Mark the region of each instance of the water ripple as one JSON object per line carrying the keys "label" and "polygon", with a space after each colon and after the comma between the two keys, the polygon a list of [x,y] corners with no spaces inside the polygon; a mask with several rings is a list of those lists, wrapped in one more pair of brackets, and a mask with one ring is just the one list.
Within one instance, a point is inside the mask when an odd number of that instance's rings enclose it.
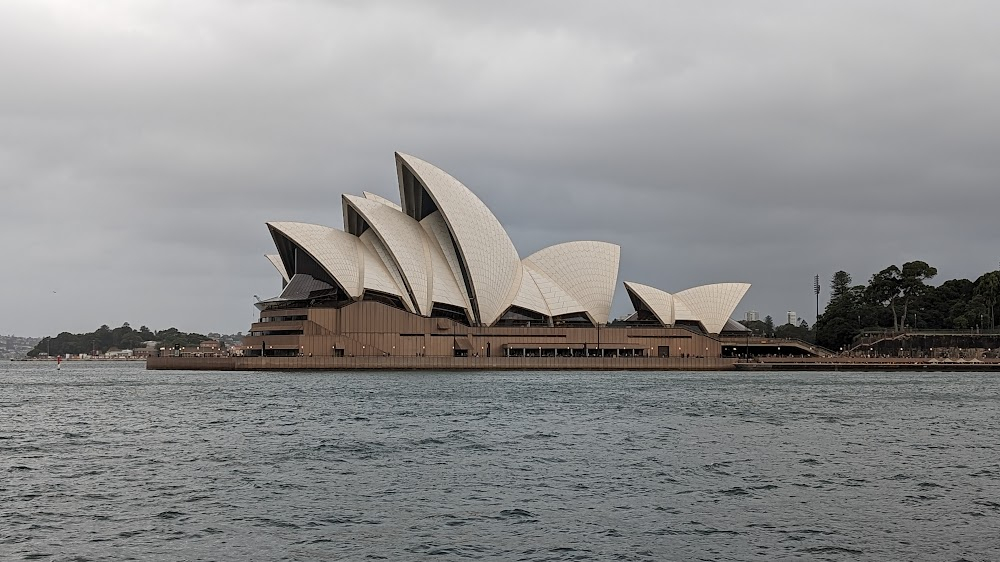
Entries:
{"label": "water ripple", "polygon": [[827,373],[183,373],[143,372],[141,365],[65,364],[59,373],[42,364],[0,364],[0,560],[411,560],[415,559],[582,560],[988,560],[1000,550],[1000,459],[996,455],[1000,421],[1000,378],[987,374]]}

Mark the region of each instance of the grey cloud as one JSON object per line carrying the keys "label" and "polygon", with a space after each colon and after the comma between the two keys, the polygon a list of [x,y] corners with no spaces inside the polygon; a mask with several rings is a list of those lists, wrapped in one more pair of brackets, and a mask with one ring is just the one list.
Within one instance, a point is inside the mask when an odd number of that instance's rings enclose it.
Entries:
{"label": "grey cloud", "polygon": [[[261,255],[271,247],[265,220],[297,220],[339,225],[341,193],[369,190],[397,199],[392,151],[404,151],[436,163],[469,185],[507,226],[522,255],[570,239],[603,239],[623,245],[621,277],[674,291],[705,282],[741,279],[755,284],[740,307],[779,317],[789,308],[812,320],[812,275],[847,269],[859,283],[887,264],[922,258],[939,267],[941,277],[972,277],[997,266],[995,217],[998,143],[997,7],[990,3],[699,3],[511,2],[501,6],[467,2],[303,2],[91,3],[22,1],[0,5],[0,197],[0,232],[16,254],[0,285],[0,332],[38,335],[124,321],[197,330],[245,330],[252,316],[251,295],[276,292],[275,274]],[[620,290],[613,313],[626,312],[629,302]]]}

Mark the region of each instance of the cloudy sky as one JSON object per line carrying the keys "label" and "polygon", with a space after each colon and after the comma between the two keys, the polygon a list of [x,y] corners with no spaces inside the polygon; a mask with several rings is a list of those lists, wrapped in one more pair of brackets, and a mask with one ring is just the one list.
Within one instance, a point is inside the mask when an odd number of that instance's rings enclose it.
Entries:
{"label": "cloudy sky", "polygon": [[[523,256],[555,242],[602,239],[622,245],[620,280],[634,280],[673,292],[706,282],[747,281],[754,285],[736,312],[754,309],[781,319],[790,308],[813,322],[812,276],[819,273],[825,289],[834,270],[845,269],[860,283],[886,265],[922,258],[940,269],[939,279],[979,276],[1000,261],[1000,35],[996,31],[1000,8],[995,2],[632,2],[426,2],[6,0],[0,4],[0,230],[7,256],[0,280],[0,334],[38,335],[130,324],[195,331],[245,331],[254,316],[253,295],[272,296],[281,289],[275,272],[262,255],[272,249],[265,220],[291,220],[341,225],[340,193],[367,190],[398,200],[393,153],[398,150],[432,161],[464,182],[493,209]],[[631,309],[619,288],[614,315]]]}

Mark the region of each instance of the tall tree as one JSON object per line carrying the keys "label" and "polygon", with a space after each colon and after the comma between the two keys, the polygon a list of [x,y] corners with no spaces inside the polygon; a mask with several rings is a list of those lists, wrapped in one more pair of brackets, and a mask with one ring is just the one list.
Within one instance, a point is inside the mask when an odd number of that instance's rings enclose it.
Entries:
{"label": "tall tree", "polygon": [[912,301],[920,298],[926,294],[928,287],[924,282],[931,279],[937,275],[937,269],[922,261],[911,261],[903,264],[900,274],[900,294],[903,299],[903,313],[902,324],[904,328],[907,316],[907,308]]}
{"label": "tall tree", "polygon": [[896,307],[896,301],[900,297],[902,282],[901,270],[896,265],[892,265],[875,274],[874,274],[869,282],[866,292],[867,298],[871,301],[890,308],[893,314],[893,330],[899,330],[899,320]]}
{"label": "tall tree", "polygon": [[850,295],[852,278],[847,272],[841,270],[835,273],[831,281],[831,293],[830,300],[833,301]]}
{"label": "tall tree", "polygon": [[817,320],[814,326],[815,337],[817,343],[831,349],[835,349],[849,344],[860,330],[858,307],[858,293],[852,285],[852,278],[846,271],[837,271],[831,279],[831,297],[822,315]]}
{"label": "tall tree", "polygon": [[995,328],[995,307],[1000,297],[1000,271],[993,271],[983,275],[975,282],[975,294],[982,297],[988,312],[990,330]]}

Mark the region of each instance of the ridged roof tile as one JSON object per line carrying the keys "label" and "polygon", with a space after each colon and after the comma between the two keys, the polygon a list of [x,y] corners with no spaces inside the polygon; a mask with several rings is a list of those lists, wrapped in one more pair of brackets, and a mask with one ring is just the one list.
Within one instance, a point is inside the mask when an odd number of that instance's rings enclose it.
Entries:
{"label": "ridged roof tile", "polygon": [[575,241],[555,245],[545,248],[533,254],[524,260],[524,264],[529,265],[535,270],[544,273],[577,301],[597,324],[606,324],[609,320],[613,297],[617,281],[620,252],[619,246],[610,243],[594,241]]}
{"label": "ridged roof tile", "polygon": [[695,287],[674,294],[675,301],[683,302],[704,326],[709,333],[716,334],[720,333],[736,308],[751,286],[746,283],[718,283]]}
{"label": "ridged roof tile", "polygon": [[673,325],[675,321],[674,308],[674,300],[671,294],[653,287],[633,282],[625,282],[624,285],[629,294],[639,299],[657,318],[663,325]]}
{"label": "ridged roof tile", "polygon": [[429,316],[431,309],[431,256],[424,231],[417,221],[405,214],[380,202],[346,194],[342,196],[346,204],[353,207],[380,239],[401,273],[403,282],[409,287],[419,315]]}
{"label": "ridged roof tile", "polygon": [[[513,300],[520,286],[521,264],[518,254],[503,227],[486,205],[458,180],[435,166],[416,157],[397,153],[397,157],[420,181],[442,215],[459,249],[459,257],[463,260],[474,295],[474,306],[478,310],[481,323],[488,325],[496,321]],[[401,192],[404,211],[408,212],[405,197]]]}
{"label": "ridged roof tile", "polygon": [[320,225],[294,222],[268,222],[268,226],[276,230],[306,252],[338,282],[347,294],[353,298],[361,297],[362,289],[360,273],[360,252],[357,238],[343,231]]}

